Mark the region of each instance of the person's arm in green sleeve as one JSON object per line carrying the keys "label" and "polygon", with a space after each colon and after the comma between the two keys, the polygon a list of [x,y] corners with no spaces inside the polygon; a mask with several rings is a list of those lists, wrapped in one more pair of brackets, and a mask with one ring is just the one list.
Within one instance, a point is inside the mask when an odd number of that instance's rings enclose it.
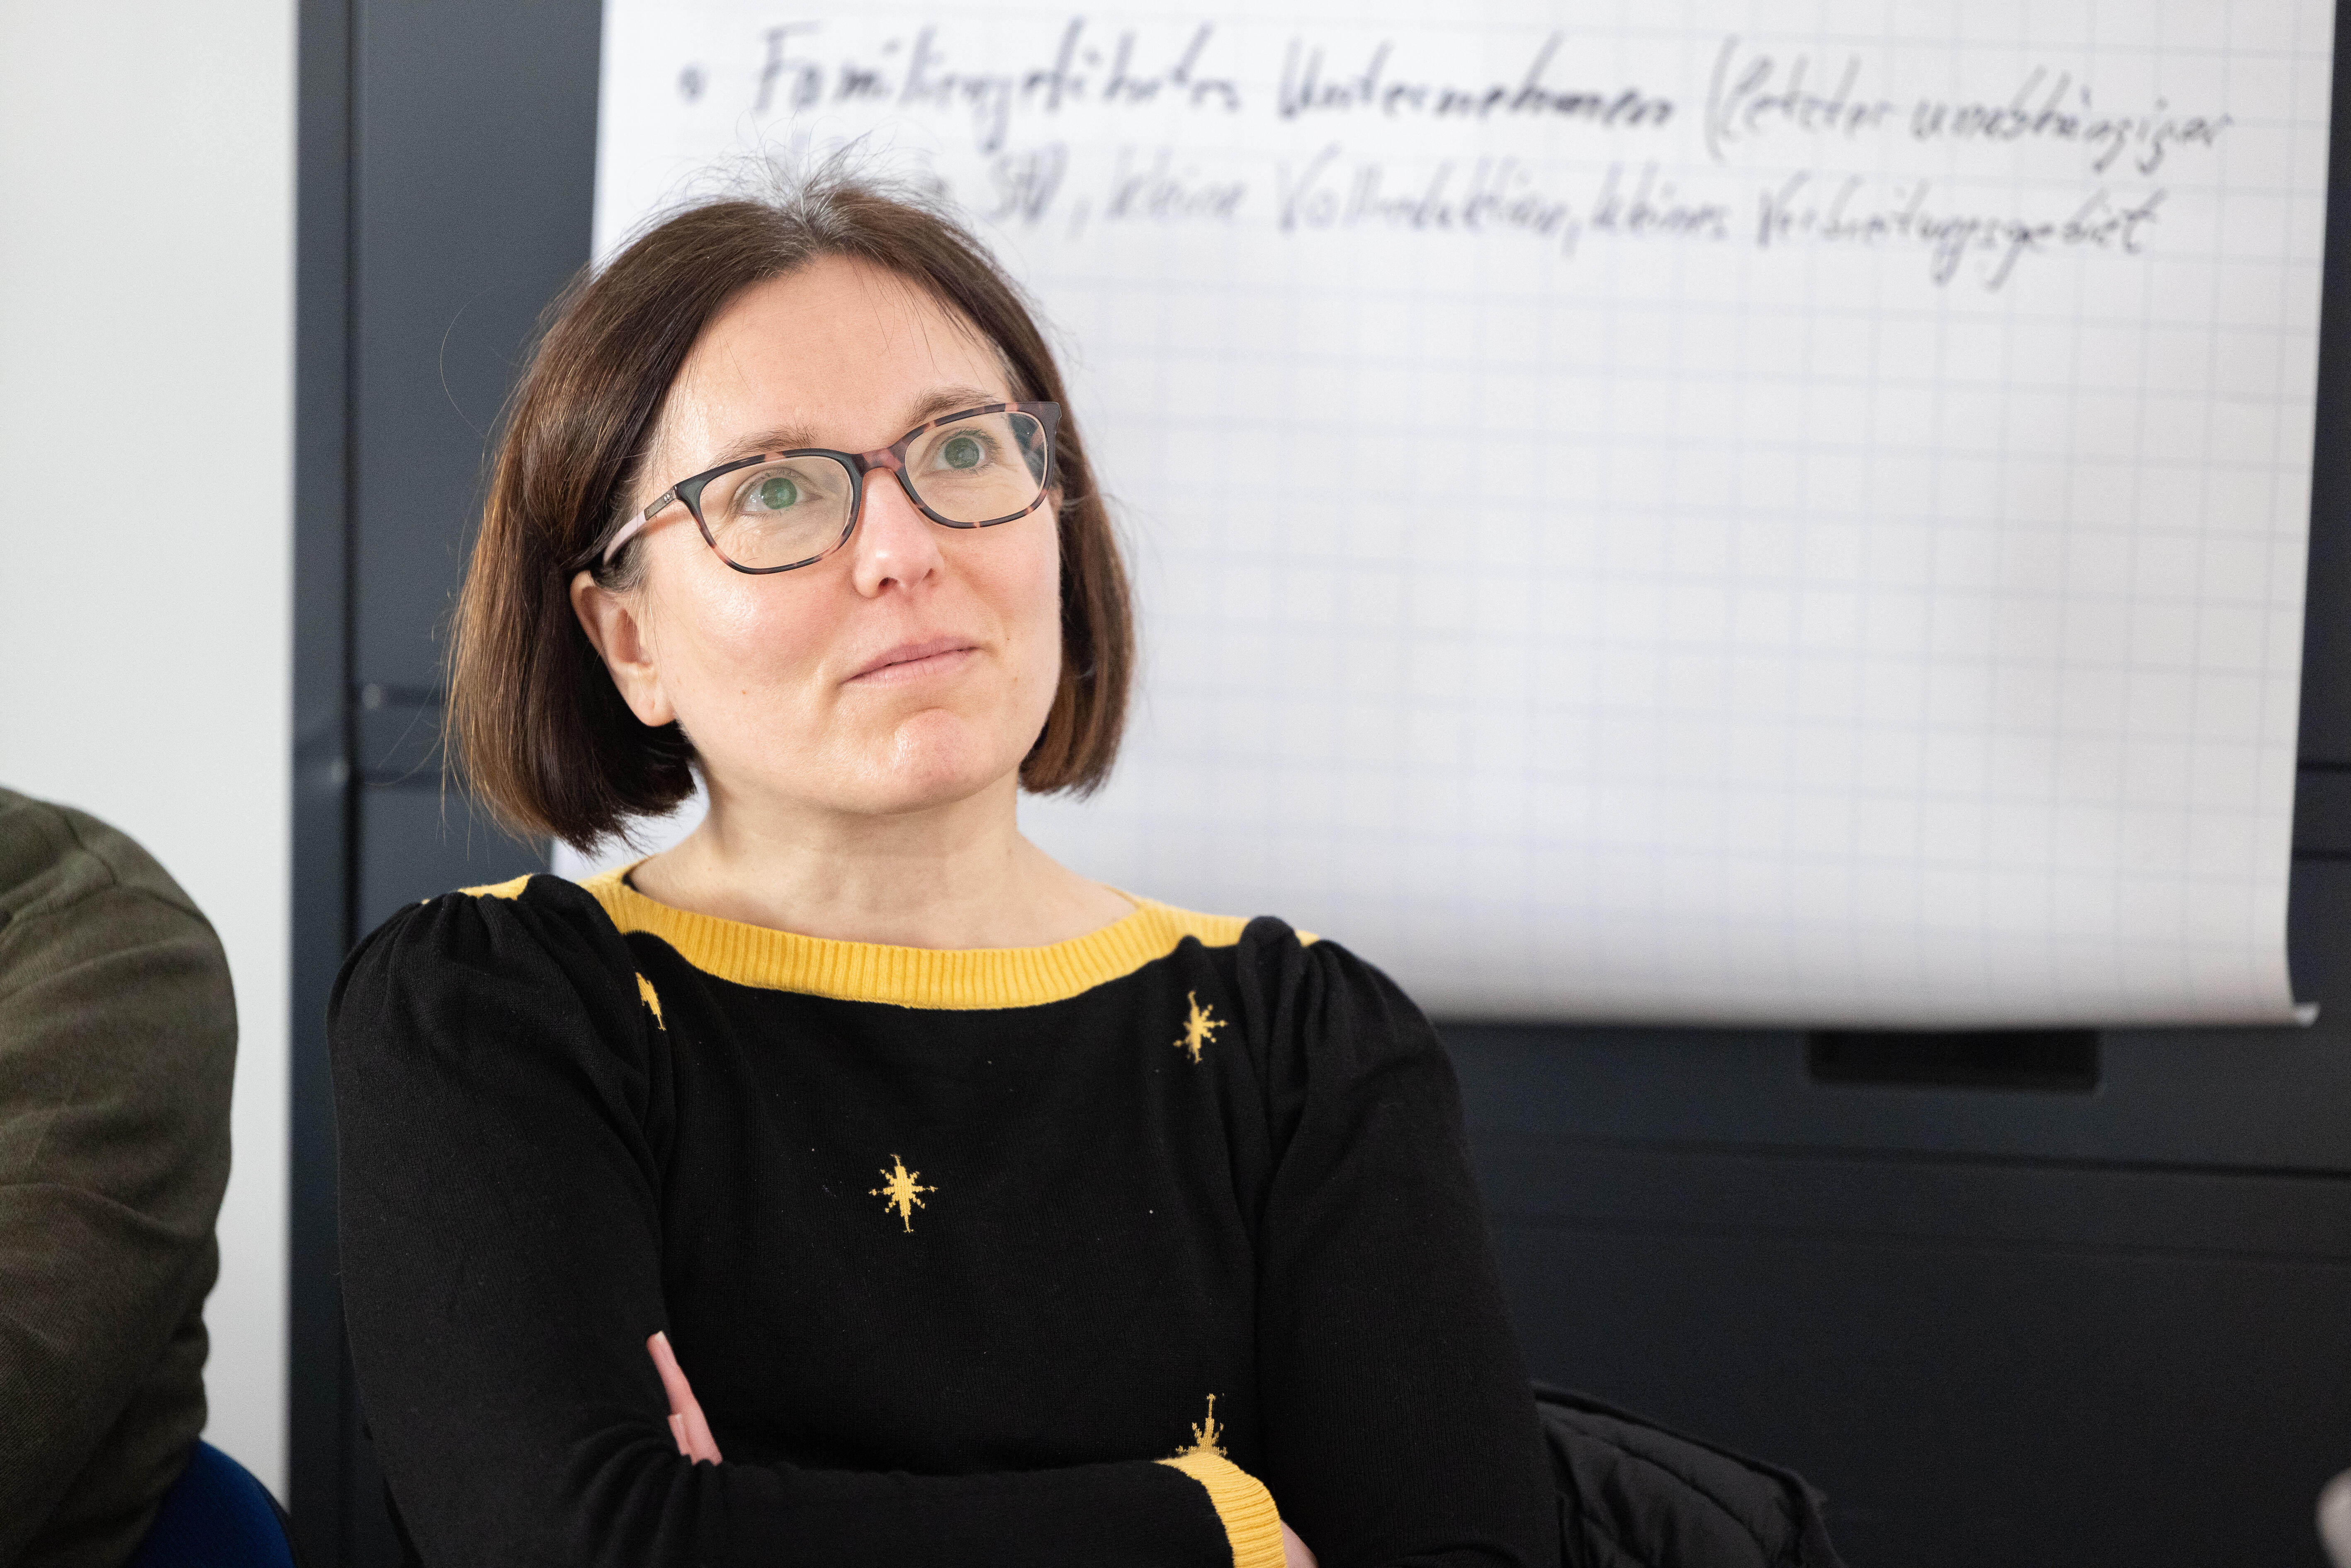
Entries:
{"label": "person's arm in green sleeve", "polygon": [[211,927],[163,870],[127,838],[87,816],[0,790],[0,1567],[118,1564],[136,1547],[204,1422],[203,1303],[218,1268],[214,1226],[229,1169],[229,1110],[236,1026],[226,962]]}

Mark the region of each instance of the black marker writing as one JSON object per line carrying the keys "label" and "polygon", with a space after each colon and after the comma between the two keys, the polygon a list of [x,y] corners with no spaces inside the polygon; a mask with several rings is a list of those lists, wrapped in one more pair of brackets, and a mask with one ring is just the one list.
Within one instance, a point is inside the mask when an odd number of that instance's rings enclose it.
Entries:
{"label": "black marker writing", "polygon": [[1816,93],[1805,86],[1812,66],[1809,56],[1797,55],[1783,65],[1766,53],[1741,59],[1740,38],[1726,37],[1718,51],[1710,80],[1704,120],[1705,146],[1713,161],[1723,162],[1727,145],[1783,129],[1809,136],[1836,135],[1850,138],[1881,126],[1898,106],[1886,99],[1858,95],[1861,64],[1857,57],[1848,58],[1830,90]]}
{"label": "black marker writing", "polygon": [[2157,190],[2131,205],[2119,203],[2107,190],[2095,191],[2063,219],[2032,219],[2010,214],[1964,211],[1938,206],[1927,181],[1891,185],[1881,194],[1860,174],[1841,179],[1822,200],[1814,175],[1802,172],[1759,193],[1756,244],[1766,250],[1802,240],[1846,246],[1917,246],[1928,250],[1931,281],[1948,286],[1971,256],[1982,260],[1981,279],[1988,292],[2001,289],[2024,257],[2058,249],[2105,249],[2134,256],[2142,249],[2145,230],[2156,221],[2166,193]]}
{"label": "black marker writing", "polygon": [[2175,115],[2159,97],[2147,115],[2111,115],[2094,110],[2089,85],[2076,83],[2072,74],[2035,68],[2005,104],[1922,100],[1911,111],[1910,129],[1913,139],[2011,142],[2027,140],[2078,142],[2090,151],[2090,170],[2104,174],[2127,152],[2140,174],[2154,174],[2174,146],[2213,147],[2233,120],[2230,115]]}
{"label": "black marker writing", "polygon": [[[918,29],[901,66],[868,62],[846,56],[829,61],[806,51],[805,40],[819,30],[812,21],[768,27],[752,109],[756,114],[792,113],[862,104],[889,105],[906,111],[933,110],[968,115],[979,151],[992,154],[1004,149],[1015,112],[1029,111],[1050,117],[1088,104],[1133,107],[1158,104],[1235,111],[1242,106],[1237,82],[1205,68],[1215,37],[1212,24],[1195,26],[1186,46],[1162,70],[1143,68],[1144,47],[1132,28],[1104,48],[1080,17],[1064,24],[1048,56],[1034,65],[1008,69],[968,69],[956,66],[935,25]],[[896,56],[905,42],[894,37],[880,46],[880,56]]]}
{"label": "black marker writing", "polygon": [[1293,38],[1286,45],[1276,108],[1283,120],[1309,114],[1374,111],[1383,116],[1425,115],[1439,119],[1485,120],[1496,116],[1567,120],[1604,128],[1662,129],[1675,113],[1673,101],[1628,86],[1611,89],[1562,89],[1544,81],[1562,38],[1554,33],[1540,47],[1517,81],[1466,85],[1395,76],[1389,71],[1394,45],[1384,41],[1372,48],[1361,71],[1342,75],[1326,74],[1323,50]]}

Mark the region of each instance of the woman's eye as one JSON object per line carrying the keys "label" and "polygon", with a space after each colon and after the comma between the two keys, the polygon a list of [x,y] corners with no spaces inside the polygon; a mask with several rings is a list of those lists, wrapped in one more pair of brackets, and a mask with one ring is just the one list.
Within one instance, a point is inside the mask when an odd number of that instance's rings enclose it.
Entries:
{"label": "woman's eye", "polygon": [[953,469],[967,470],[977,467],[984,462],[987,455],[984,444],[976,435],[962,434],[950,437],[941,447],[939,455],[942,465]]}
{"label": "woman's eye", "polygon": [[776,475],[760,478],[748,487],[747,509],[757,511],[779,511],[789,508],[800,499],[801,493],[798,485],[789,476]]}

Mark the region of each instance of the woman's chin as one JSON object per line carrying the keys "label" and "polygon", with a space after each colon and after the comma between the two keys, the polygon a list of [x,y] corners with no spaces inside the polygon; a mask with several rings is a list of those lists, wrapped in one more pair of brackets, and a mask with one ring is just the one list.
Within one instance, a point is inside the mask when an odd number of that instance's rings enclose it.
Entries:
{"label": "woman's chin", "polygon": [[897,735],[859,781],[860,809],[872,815],[898,815],[951,806],[990,789],[1017,771],[1020,758],[997,744],[980,744],[977,737],[937,732],[950,727],[924,727],[925,732]]}
{"label": "woman's chin", "polygon": [[1008,726],[975,724],[954,715],[935,711],[917,715],[877,733],[838,737],[814,758],[797,758],[800,766],[778,768],[778,750],[765,749],[727,760],[705,756],[705,765],[741,780],[743,788],[723,791],[757,812],[760,800],[790,812],[811,810],[826,816],[890,818],[951,807],[1001,786],[1016,775],[1026,748],[1017,745]]}
{"label": "woman's chin", "polygon": [[958,775],[890,781],[876,787],[849,808],[857,814],[879,818],[908,816],[951,808],[987,791],[997,778]]}

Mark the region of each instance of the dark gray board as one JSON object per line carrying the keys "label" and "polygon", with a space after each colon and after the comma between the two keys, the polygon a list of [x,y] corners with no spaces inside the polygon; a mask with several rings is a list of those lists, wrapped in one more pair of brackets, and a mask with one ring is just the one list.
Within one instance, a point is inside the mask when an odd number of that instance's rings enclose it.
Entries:
{"label": "dark gray board", "polygon": [[401,903],[544,866],[543,852],[491,830],[461,794],[443,795],[437,753],[441,642],[481,492],[486,442],[542,309],[588,258],[601,11],[594,0],[300,0],[298,118],[294,923],[289,1504],[308,1568],[398,1563],[345,1354],[336,1272],[334,1135],[323,1032],[327,996],[344,952]]}
{"label": "dark gray board", "polygon": [[2351,1182],[2246,1174],[1880,1155],[1764,1155],[1664,1145],[1595,1145],[1506,1136],[1477,1140],[1502,1265],[1535,1375],[1586,1385],[1675,1426],[1795,1467],[1829,1493],[1832,1532],[1855,1567],[1982,1568],[1986,1564],[2319,1564],[2312,1515],[2317,1490],[2351,1447]]}
{"label": "dark gray board", "polygon": [[[1802,1469],[1831,1491],[1837,1532],[1855,1565],[2317,1563],[2310,1501],[2325,1472],[2351,1463],[2351,459],[2322,434],[2315,475],[2292,943],[2299,993],[2326,1007],[2314,1030],[2109,1031],[2098,1040],[2097,1088],[2085,1094],[1817,1083],[1795,1032],[1448,1026],[1504,1268],[1533,1370]],[[539,310],[588,257],[601,11],[593,0],[301,0],[297,368],[292,1486],[298,1535],[310,1568],[396,1563],[341,1346],[333,1227],[333,1135],[322,1040],[326,993],[348,945],[402,902],[538,864],[442,789],[435,749],[442,643],[495,420]],[[2350,203],[2330,202],[2319,430],[2351,416]],[[2335,188],[2351,177],[2344,117],[2334,131]]]}

